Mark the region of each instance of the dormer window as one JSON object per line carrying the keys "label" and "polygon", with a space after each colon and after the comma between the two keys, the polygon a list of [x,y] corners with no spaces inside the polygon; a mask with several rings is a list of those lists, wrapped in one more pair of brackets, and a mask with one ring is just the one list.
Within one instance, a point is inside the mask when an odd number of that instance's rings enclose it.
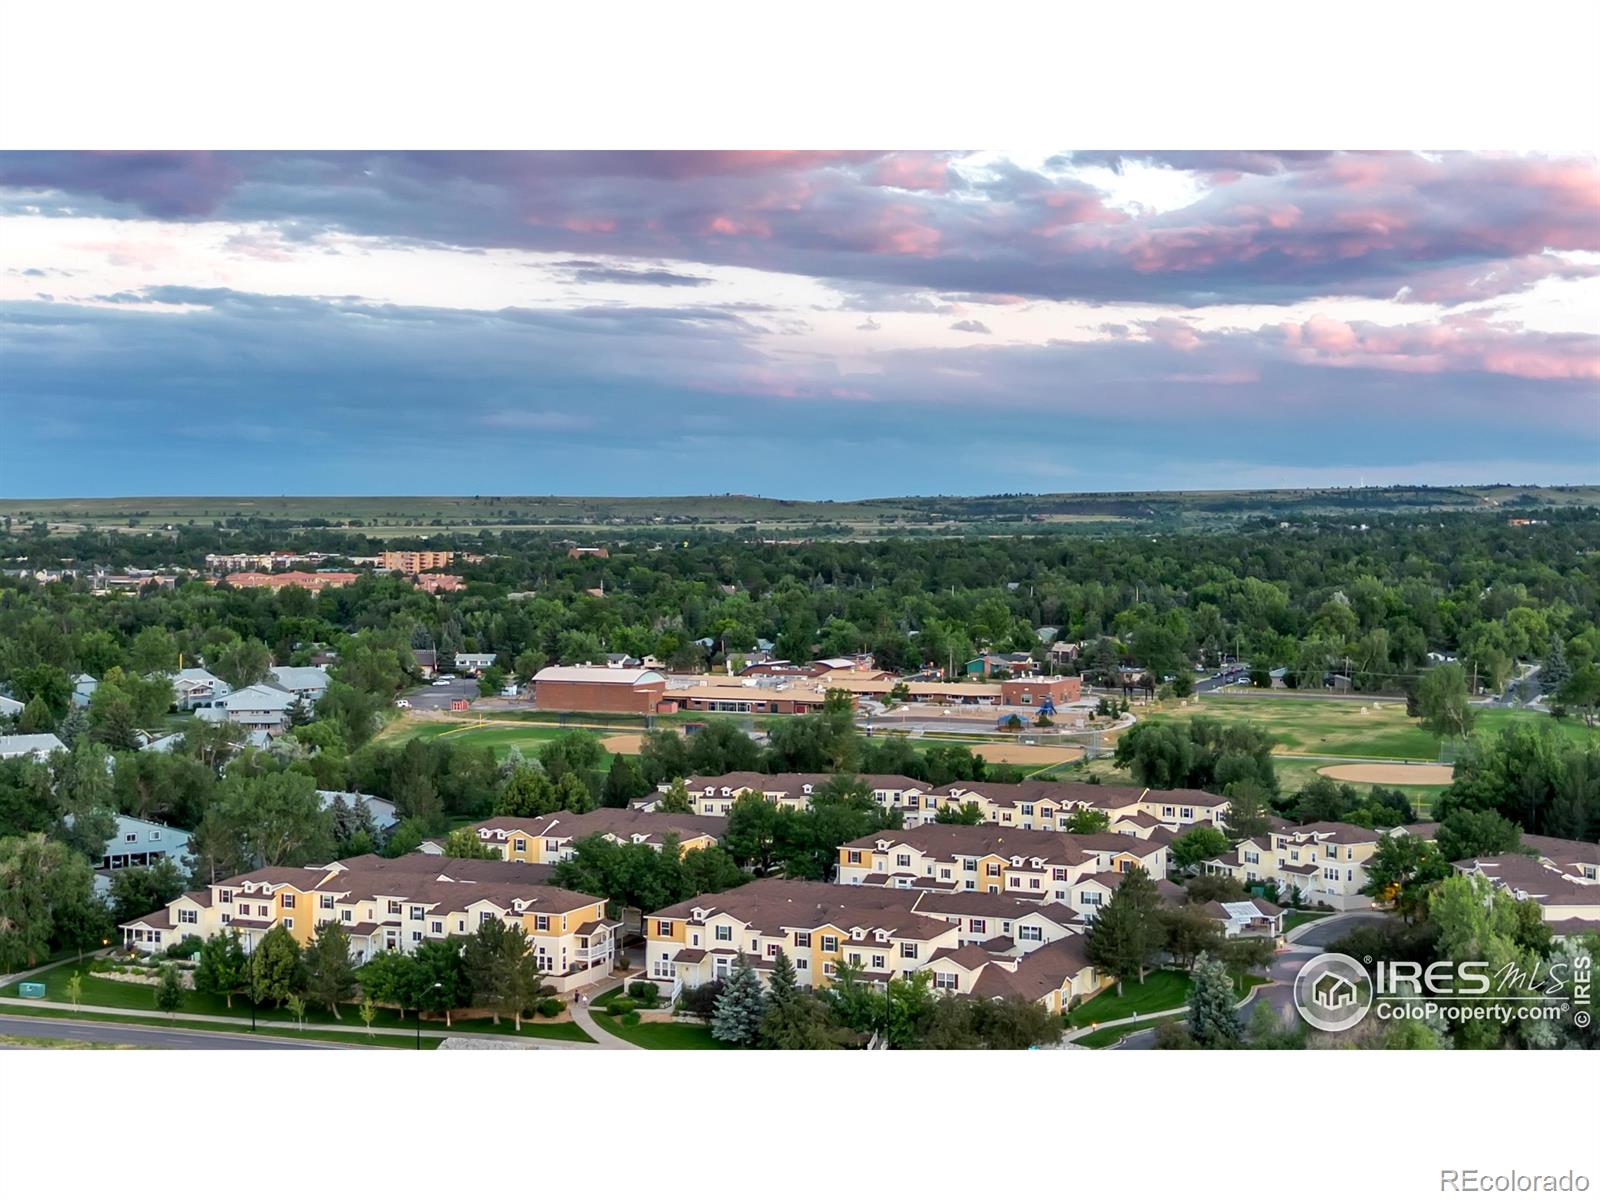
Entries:
{"label": "dormer window", "polygon": [[813,789],[813,785],[807,784],[802,786],[802,793],[806,795],[812,794]]}

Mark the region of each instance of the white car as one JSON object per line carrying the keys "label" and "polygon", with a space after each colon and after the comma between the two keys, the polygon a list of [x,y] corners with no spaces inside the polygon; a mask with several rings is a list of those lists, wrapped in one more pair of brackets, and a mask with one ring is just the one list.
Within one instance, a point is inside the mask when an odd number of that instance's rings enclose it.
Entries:
{"label": "white car", "polygon": [[407,699],[402,698],[396,700],[395,705],[396,708],[407,709],[412,707],[411,701]]}

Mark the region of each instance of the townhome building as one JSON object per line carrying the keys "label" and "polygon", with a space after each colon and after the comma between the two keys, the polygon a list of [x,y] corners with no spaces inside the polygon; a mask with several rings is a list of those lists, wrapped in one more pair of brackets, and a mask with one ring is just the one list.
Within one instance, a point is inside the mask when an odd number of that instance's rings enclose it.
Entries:
{"label": "townhome building", "polygon": [[[755,792],[781,808],[804,809],[810,807],[812,795],[840,776],[817,773],[778,773],[735,772],[717,776],[689,776],[682,781],[697,814],[705,816],[726,816],[735,801],[746,791]],[[929,784],[901,775],[863,775],[856,777],[870,787],[876,803],[906,812],[910,823],[910,814],[920,811],[917,803],[929,792]],[[664,794],[669,785],[662,784],[658,790]]]}
{"label": "townhome building", "polygon": [[207,721],[233,723],[249,731],[261,731],[273,734],[281,733],[289,727],[289,711],[296,701],[295,695],[269,684],[257,683],[231,692],[195,709],[195,714]]}
{"label": "townhome building", "polygon": [[572,858],[576,841],[597,835],[619,845],[646,844],[660,850],[669,837],[676,837],[680,853],[717,845],[726,825],[724,818],[628,809],[602,808],[583,813],[561,811],[537,817],[498,816],[482,819],[474,829],[480,842],[506,861],[545,864],[554,864]]}
{"label": "townhome building", "polygon": [[332,920],[347,930],[354,958],[363,963],[384,949],[410,953],[423,943],[467,936],[492,917],[524,931],[540,974],[561,994],[604,978],[611,971],[620,923],[605,916],[605,900],[552,886],[546,869],[531,864],[445,858],[416,854],[389,860],[370,854],[316,867],[264,867],[179,896],[163,910],[122,925],[125,944],[155,950],[191,935],[206,938],[220,932],[238,932],[248,953],[271,928],[282,926],[302,945],[310,941],[318,926]]}
{"label": "townhome building", "polygon": [[1514,852],[1459,861],[1453,865],[1459,873],[1482,876],[1519,900],[1536,900],[1546,922],[1558,936],[1600,935],[1600,845],[1524,834],[1521,840],[1526,853]]}
{"label": "townhome building", "polygon": [[983,811],[986,822],[1028,829],[1067,829],[1074,816],[1085,809],[1105,812],[1114,830],[1144,837],[1157,825],[1175,829],[1193,824],[1219,824],[1230,806],[1228,798],[1193,789],[1158,790],[1146,788],[1030,780],[1015,784],[958,781],[936,790],[936,807],[976,803]]}
{"label": "townhome building", "polygon": [[1166,878],[1167,845],[1113,833],[1081,835],[1044,830],[1006,829],[990,825],[930,824],[907,830],[885,830],[845,844],[839,849],[838,882],[887,888],[957,890],[1048,898],[1064,903],[1076,901],[1075,885],[1085,877],[1102,874],[1121,875],[1138,865],[1157,881]]}
{"label": "townhome building", "polygon": [[[647,915],[646,975],[672,991],[730,977],[742,956],[762,977],[769,975],[781,950],[791,960],[801,987],[829,987],[846,963],[875,987],[925,970],[936,987],[962,994],[1021,997],[1057,1012],[1110,982],[1089,966],[1081,937],[1041,915],[1047,906],[995,908],[994,924],[970,934],[971,906],[959,904],[950,914],[938,910],[954,898],[918,891],[848,887],[816,882],[759,879],[737,889],[703,896]],[[1039,938],[1022,941],[999,932],[1006,920],[1037,927]]]}
{"label": "townhome building", "polygon": [[1302,903],[1313,905],[1325,904],[1341,912],[1373,907],[1373,899],[1361,892],[1368,882],[1365,864],[1376,851],[1378,839],[1385,834],[1421,833],[1405,826],[1379,831],[1337,821],[1284,826],[1240,842],[1229,854],[1202,864],[1204,872],[1229,875],[1246,885],[1270,882],[1275,884],[1281,897],[1297,892]]}
{"label": "townhome building", "polygon": [[313,704],[324,696],[331,681],[327,669],[319,666],[280,666],[269,669],[270,680],[280,689],[299,697],[309,704]]}
{"label": "townhome building", "polygon": [[231,691],[231,686],[224,680],[203,668],[190,667],[179,670],[170,675],[177,709],[186,712],[211,703]]}

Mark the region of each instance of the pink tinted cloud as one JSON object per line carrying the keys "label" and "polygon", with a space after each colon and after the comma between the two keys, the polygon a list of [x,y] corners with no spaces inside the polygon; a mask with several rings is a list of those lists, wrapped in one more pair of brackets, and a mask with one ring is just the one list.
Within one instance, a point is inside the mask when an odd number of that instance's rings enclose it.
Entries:
{"label": "pink tinted cloud", "polygon": [[949,161],[941,155],[925,153],[899,153],[888,156],[876,164],[868,178],[874,185],[905,190],[944,192],[950,185]]}
{"label": "pink tinted cloud", "polygon": [[1285,323],[1278,328],[1289,356],[1302,363],[1338,367],[1376,368],[1411,373],[1484,372],[1533,380],[1600,380],[1600,336],[1531,331],[1466,315],[1447,317],[1440,322],[1385,326],[1369,322],[1344,322],[1319,314],[1302,323]]}

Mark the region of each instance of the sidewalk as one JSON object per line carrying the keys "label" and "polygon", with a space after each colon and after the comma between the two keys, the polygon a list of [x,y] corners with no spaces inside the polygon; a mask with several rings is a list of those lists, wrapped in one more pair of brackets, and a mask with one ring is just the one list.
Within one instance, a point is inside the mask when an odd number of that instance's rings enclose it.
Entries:
{"label": "sidewalk", "polygon": [[639,1050],[643,1048],[617,1036],[599,1025],[590,1011],[589,1003],[580,1002],[580,995],[592,1000],[593,995],[610,989],[611,981],[609,977],[604,981],[573,993],[569,1000],[568,1008],[575,1022],[598,1044],[597,1048],[632,1050]]}
{"label": "sidewalk", "polygon": [[[1149,1013],[1136,1014],[1070,1030],[1063,1038],[1063,1044],[1070,1044],[1087,1035],[1107,1029],[1187,1014],[1190,1006],[1186,1006]],[[1236,1010],[1241,1009],[1252,1002],[1262,990],[1282,985],[1281,981],[1271,980],[1254,986],[1235,1006]]]}
{"label": "sidewalk", "polygon": [[[250,1028],[250,1017],[200,1015],[181,1011],[171,1014],[153,1010],[141,1010],[83,1005],[76,1008],[69,1004],[55,1001],[26,999],[6,996],[0,1003],[58,1013],[64,1016],[109,1015],[137,1018],[140,1024],[159,1025],[171,1022],[192,1022],[218,1026]],[[453,1037],[474,1039],[494,1042],[503,1041],[530,1048],[564,1050],[589,1050],[601,1048],[594,1044],[562,1040],[465,1032],[457,1029],[423,1027],[421,1037],[436,1040]],[[284,1021],[258,1021],[257,1028],[265,1036],[295,1030],[338,1033],[347,1036],[355,1044],[366,1035],[366,1029],[360,1026],[308,1022],[302,1025]],[[578,1023],[599,1043],[617,1042],[630,1049],[636,1048],[591,1025],[580,1019]],[[415,1036],[415,1030],[386,1027],[372,1032],[387,1036]]]}

